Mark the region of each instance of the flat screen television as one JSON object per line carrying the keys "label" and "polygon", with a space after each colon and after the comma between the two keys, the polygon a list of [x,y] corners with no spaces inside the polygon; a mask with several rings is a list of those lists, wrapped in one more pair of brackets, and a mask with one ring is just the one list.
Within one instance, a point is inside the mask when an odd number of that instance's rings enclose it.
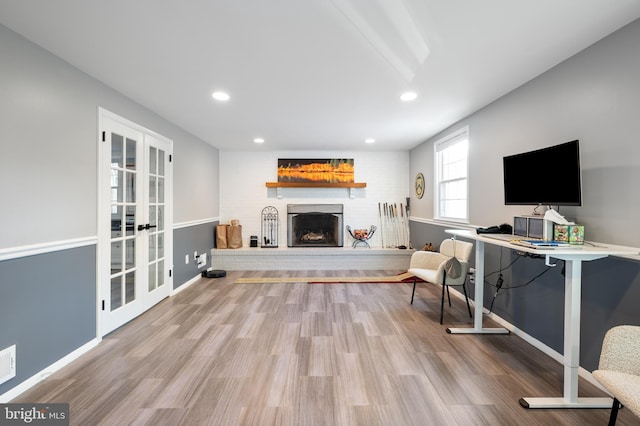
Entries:
{"label": "flat screen television", "polygon": [[577,206],[581,205],[581,173],[579,147],[579,140],[569,142],[528,152],[503,157],[504,195],[505,205],[554,205]]}

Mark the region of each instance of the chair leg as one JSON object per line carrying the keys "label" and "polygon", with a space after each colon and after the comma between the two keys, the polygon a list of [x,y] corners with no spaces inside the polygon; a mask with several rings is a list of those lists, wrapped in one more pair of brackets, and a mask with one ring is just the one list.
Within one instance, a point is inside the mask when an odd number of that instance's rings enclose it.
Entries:
{"label": "chair leg", "polygon": [[416,287],[417,277],[414,276],[413,291],[412,290],[411,304],[413,304],[414,298]]}
{"label": "chair leg", "polygon": [[447,294],[449,307],[451,307],[451,303],[450,294],[449,286],[445,286],[447,287]]}
{"label": "chair leg", "polygon": [[470,306],[466,289],[466,282],[462,285],[464,293],[466,302],[468,309],[469,314],[471,318],[473,317],[470,308]]}
{"label": "chair leg", "polygon": [[[443,323],[444,301],[445,290],[446,284],[446,271],[443,272],[442,290],[441,303],[440,322],[441,326]],[[449,306],[450,304],[450,298],[449,300]],[[448,292],[448,287],[447,290]]]}
{"label": "chair leg", "polygon": [[616,423],[618,411],[620,404],[620,402],[616,399],[618,398],[614,398],[609,421],[608,425],[610,426],[614,426]]}
{"label": "chair leg", "polygon": [[440,323],[442,326],[443,322],[443,313],[444,305],[445,289],[447,286],[443,284],[442,287],[441,307],[440,318]]}

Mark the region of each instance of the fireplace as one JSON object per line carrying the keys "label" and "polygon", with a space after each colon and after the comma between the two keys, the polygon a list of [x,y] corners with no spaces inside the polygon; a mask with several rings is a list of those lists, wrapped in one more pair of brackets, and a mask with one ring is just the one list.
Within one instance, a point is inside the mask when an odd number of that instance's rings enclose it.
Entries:
{"label": "fireplace", "polygon": [[287,245],[291,247],[343,247],[343,204],[289,204],[287,207]]}

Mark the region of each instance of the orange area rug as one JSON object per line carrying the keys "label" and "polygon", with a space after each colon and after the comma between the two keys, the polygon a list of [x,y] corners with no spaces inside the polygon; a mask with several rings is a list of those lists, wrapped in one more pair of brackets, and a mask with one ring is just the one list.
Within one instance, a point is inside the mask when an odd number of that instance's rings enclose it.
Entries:
{"label": "orange area rug", "polygon": [[[363,276],[341,277],[264,277],[238,278],[233,282],[237,284],[262,283],[295,283],[322,284],[349,283],[362,283],[360,284],[375,283],[400,284],[413,282],[414,276],[407,272],[391,276]],[[418,282],[424,282],[424,281],[418,278]]]}

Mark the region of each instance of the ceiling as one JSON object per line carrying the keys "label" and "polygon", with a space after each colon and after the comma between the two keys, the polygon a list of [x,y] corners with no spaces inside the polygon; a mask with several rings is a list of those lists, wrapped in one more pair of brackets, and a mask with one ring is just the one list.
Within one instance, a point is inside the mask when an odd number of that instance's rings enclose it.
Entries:
{"label": "ceiling", "polygon": [[[90,75],[217,148],[236,151],[313,150],[397,151],[410,149],[640,16],[640,0],[304,0],[55,0],[0,0],[0,22]],[[210,94],[218,89],[231,95],[227,102],[215,101]],[[399,95],[410,90],[419,95],[413,102],[402,102]],[[256,137],[264,138],[264,144],[253,143]],[[367,138],[376,140],[366,145]]]}

